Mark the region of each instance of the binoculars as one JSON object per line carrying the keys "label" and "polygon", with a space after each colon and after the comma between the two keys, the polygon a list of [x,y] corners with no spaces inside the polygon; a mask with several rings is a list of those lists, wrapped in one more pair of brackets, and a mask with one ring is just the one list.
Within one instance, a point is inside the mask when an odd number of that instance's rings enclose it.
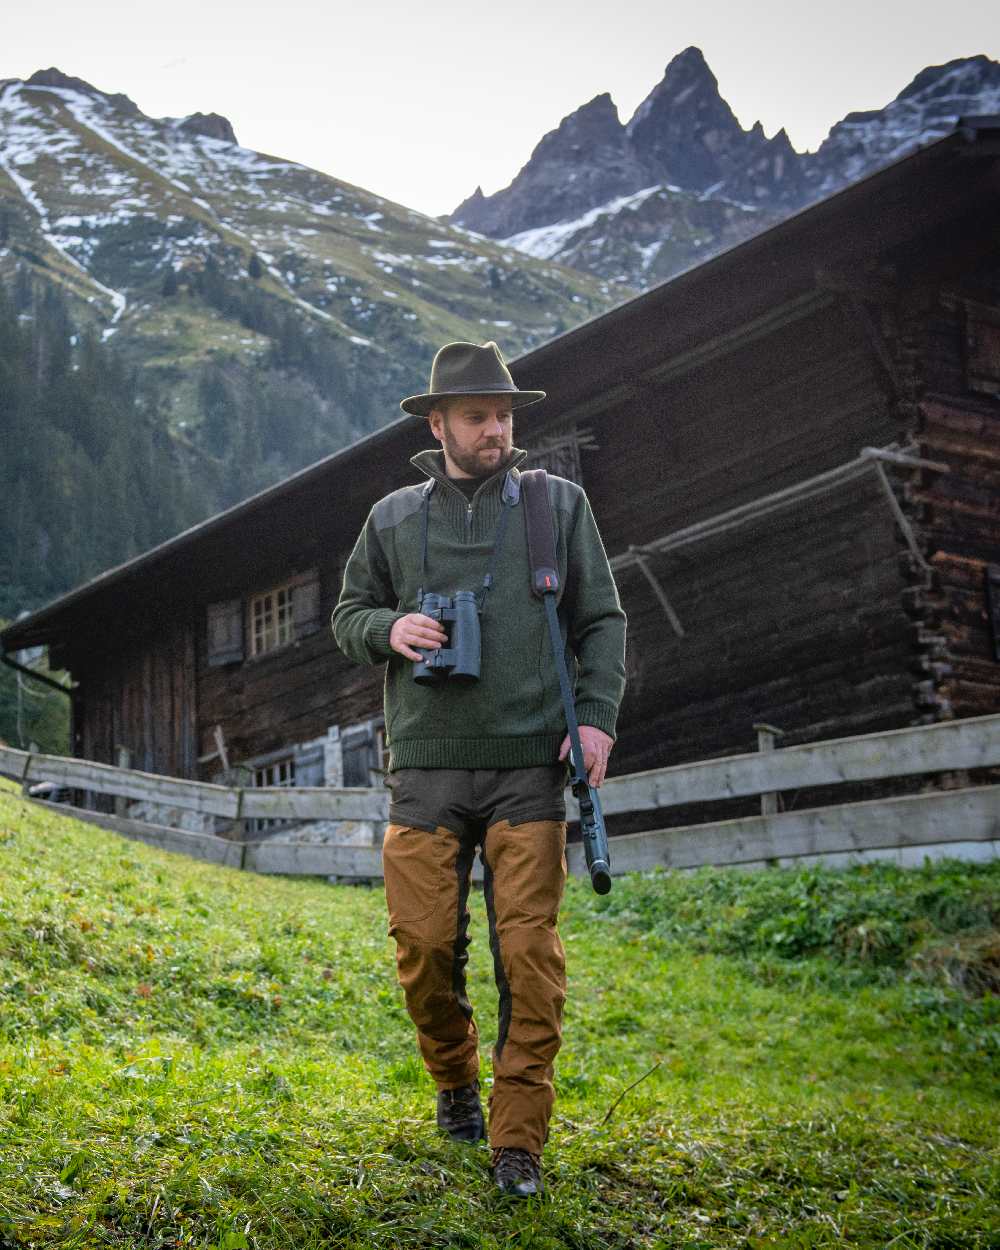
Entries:
{"label": "binoculars", "polygon": [[413,676],[415,681],[422,684],[438,684],[447,678],[468,683],[478,680],[480,674],[481,652],[481,638],[477,595],[471,591],[458,591],[453,596],[439,595],[429,591],[422,596],[420,612],[440,622],[448,635],[447,644],[436,650],[423,652],[424,660],[414,663]]}

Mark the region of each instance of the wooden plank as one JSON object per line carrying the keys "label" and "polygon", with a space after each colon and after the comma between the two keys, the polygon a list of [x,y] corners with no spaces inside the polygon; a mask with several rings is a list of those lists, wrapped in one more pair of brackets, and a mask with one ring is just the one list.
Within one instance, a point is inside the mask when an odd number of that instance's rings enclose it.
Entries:
{"label": "wooden plank", "polygon": [[[752,753],[646,771],[608,779],[601,789],[602,809],[607,814],[667,808],[675,805],[862,780],[880,779],[1000,764],[1000,713],[979,717],[799,745],[764,754]],[[570,796],[571,819],[577,818],[575,802]]]}
{"label": "wooden plank", "polygon": [[269,818],[315,820],[364,820],[384,822],[388,819],[389,795],[384,789],[373,789],[365,787],[350,787],[339,789],[324,787],[261,787],[244,789],[241,815],[245,818]]}
{"label": "wooden plank", "polygon": [[246,869],[266,874],[315,875],[381,879],[382,875],[381,852],[379,847],[352,846],[316,843],[301,843],[273,840],[246,845],[245,865]]}
{"label": "wooden plank", "polygon": [[[963,843],[1000,841],[1000,786],[994,785],[864,802],[627,835],[614,839],[610,847],[614,875],[657,868],[684,868],[759,863],[800,857]],[[197,834],[37,800],[32,801],[58,814],[80,819],[156,847],[224,865],[270,874],[315,875],[376,879],[382,877],[380,848],[301,843],[273,840],[243,846],[211,835]],[[586,875],[582,845],[575,843],[566,848],[569,868],[576,875]],[[478,880],[482,874],[477,859],[472,876]]]}
{"label": "wooden plank", "polygon": [[[708,865],[724,866],[806,856],[953,843],[1000,840],[1000,786],[985,786],[824,807],[809,810],[626,835],[611,841],[611,868],[614,875],[657,868],[690,868]],[[585,870],[582,845],[572,843],[566,854],[571,871],[581,875]]]}
{"label": "wooden plank", "polygon": [[244,847],[240,844],[207,834],[201,834],[74,807],[63,804],[33,799],[28,801],[60,815],[83,821],[158,848],[224,866],[241,868]]}
{"label": "wooden plank", "polygon": [[[611,840],[612,871],[617,875],[659,867],[680,868],[756,863],[807,856],[1000,840],[1000,785],[833,806],[810,810],[627,835]],[[247,847],[246,868],[267,873],[322,875],[376,879],[382,876],[380,848],[296,843],[274,840]],[[567,849],[568,866],[573,875],[587,875],[582,845],[574,842]],[[471,874],[476,881],[483,877],[478,858]]]}
{"label": "wooden plank", "polygon": [[24,751],[9,747],[0,745],[0,774],[21,782],[24,777],[26,768],[31,757],[29,752]]}
{"label": "wooden plank", "polygon": [[199,812],[233,818],[238,815],[238,792],[219,785],[197,782],[134,770],[121,770],[110,764],[41,754],[31,756],[27,779],[32,782],[49,781],[76,788],[165,804]]}
{"label": "wooden plank", "polygon": [[[1000,713],[979,717],[796,746],[769,753],[750,753],[610,778],[602,789],[602,806],[607,814],[666,808],[674,805],[838,783],[1000,765]],[[43,780],[87,790],[162,803],[230,818],[387,820],[389,796],[382,790],[272,787],[242,791],[242,808],[238,789],[149,774],[88,761],[38,755],[0,747],[0,772],[31,782]],[[576,817],[574,801],[570,798],[570,817]]]}

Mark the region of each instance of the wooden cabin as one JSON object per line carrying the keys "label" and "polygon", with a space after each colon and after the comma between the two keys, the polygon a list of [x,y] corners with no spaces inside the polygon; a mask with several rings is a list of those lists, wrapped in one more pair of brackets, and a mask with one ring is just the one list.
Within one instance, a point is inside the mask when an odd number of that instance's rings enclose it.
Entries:
{"label": "wooden cabin", "polygon": [[[511,362],[519,386],[546,389],[549,398],[515,415],[515,440],[539,463],[583,483],[597,516],[629,619],[628,685],[611,772],[621,773],[753,748],[760,722],[779,728],[788,744],[985,713],[1000,706],[1000,118],[982,118],[732,249]],[[381,671],[354,666],[337,652],[329,627],[346,557],[374,500],[417,477],[407,458],[432,442],[423,421],[405,417],[23,617],[0,637],[6,653],[47,644],[52,665],[72,672],[73,751],[81,757],[207,780],[239,767],[249,784],[382,784]]]}

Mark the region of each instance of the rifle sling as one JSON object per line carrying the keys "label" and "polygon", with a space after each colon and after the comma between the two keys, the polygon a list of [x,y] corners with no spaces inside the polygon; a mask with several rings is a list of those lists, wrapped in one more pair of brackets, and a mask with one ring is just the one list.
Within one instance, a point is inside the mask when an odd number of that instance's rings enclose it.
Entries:
{"label": "rifle sling", "polygon": [[532,592],[544,602],[554,660],[558,676],[571,748],[574,775],[571,785],[588,785],[588,781],[573,694],[565,657],[565,649],[558,622],[556,598],[559,587],[552,511],[549,497],[546,470],[540,469],[521,472],[521,485],[525,506],[525,514]]}

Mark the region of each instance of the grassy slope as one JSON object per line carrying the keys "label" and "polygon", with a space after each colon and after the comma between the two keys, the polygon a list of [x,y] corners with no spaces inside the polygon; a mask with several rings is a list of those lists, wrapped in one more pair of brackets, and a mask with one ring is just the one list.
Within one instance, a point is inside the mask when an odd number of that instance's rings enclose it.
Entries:
{"label": "grassy slope", "polygon": [[[334,1246],[633,1247],[1000,1246],[1000,1172],[995,1133],[1000,1019],[995,1002],[948,986],[958,966],[990,970],[989,932],[1000,917],[1000,867],[816,874],[719,872],[618,881],[609,906],[572,882],[562,922],[571,979],[556,1117],[547,1156],[548,1200],[520,1205],[491,1193],[485,1150],[444,1143],[432,1127],[432,1087],[420,1067],[394,976],[380,891],[241,875],[151,850],[28,805],[0,782],[0,1245],[295,1247]],[[480,898],[474,911],[473,996],[488,1040],[494,1011]],[[661,1062],[604,1120],[622,1090]]]}

